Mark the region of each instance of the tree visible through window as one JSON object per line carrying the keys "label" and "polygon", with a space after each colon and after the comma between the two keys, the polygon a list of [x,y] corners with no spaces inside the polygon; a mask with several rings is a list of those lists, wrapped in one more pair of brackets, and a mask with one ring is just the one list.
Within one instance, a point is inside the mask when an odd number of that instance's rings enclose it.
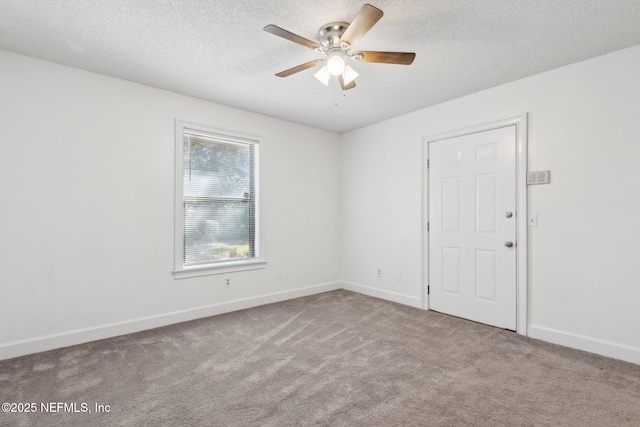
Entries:
{"label": "tree visible through window", "polygon": [[184,128],[183,133],[182,161],[183,203],[183,267],[245,259],[256,258],[255,238],[256,204],[255,166],[257,145],[251,141],[244,142],[235,138],[227,137]]}

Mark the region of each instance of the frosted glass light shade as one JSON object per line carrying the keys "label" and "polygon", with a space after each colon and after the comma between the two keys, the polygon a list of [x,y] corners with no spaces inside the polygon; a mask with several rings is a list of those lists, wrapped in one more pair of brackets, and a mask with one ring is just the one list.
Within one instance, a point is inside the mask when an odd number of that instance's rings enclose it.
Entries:
{"label": "frosted glass light shade", "polygon": [[327,65],[324,65],[318,72],[314,74],[315,77],[326,86],[329,82],[331,75],[327,67]]}
{"label": "frosted glass light shade", "polygon": [[345,68],[345,64],[344,60],[341,56],[335,55],[329,58],[326,65],[328,70],[331,75],[338,76],[343,72]]}
{"label": "frosted glass light shade", "polygon": [[346,65],[342,74],[345,86],[346,85],[347,85],[357,78],[359,74],[348,65]]}

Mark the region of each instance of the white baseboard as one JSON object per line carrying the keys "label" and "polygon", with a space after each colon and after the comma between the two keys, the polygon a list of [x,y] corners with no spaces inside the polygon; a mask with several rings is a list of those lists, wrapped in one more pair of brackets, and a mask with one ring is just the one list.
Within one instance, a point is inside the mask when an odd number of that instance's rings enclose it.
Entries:
{"label": "white baseboard", "polygon": [[80,329],[23,340],[0,344],[0,360],[12,358],[30,354],[117,336],[169,325],[267,304],[335,290],[342,287],[340,282],[327,283],[259,296],[199,307],[120,322],[93,327]]}
{"label": "white baseboard", "polygon": [[418,308],[422,308],[422,298],[394,292],[370,287],[350,282],[341,282],[341,284],[343,289],[387,300],[414,307]]}
{"label": "white baseboard", "polygon": [[[344,289],[418,308],[423,307],[421,298],[344,281],[326,283],[222,303],[205,306],[93,327],[80,329],[23,340],[0,344],[0,360],[12,358],[35,353],[141,331],[258,306],[339,289]],[[640,348],[571,333],[536,325],[528,325],[528,336],[533,338],[630,362],[640,364]]]}
{"label": "white baseboard", "polygon": [[528,336],[537,339],[605,356],[637,364],[640,364],[640,348],[580,335],[566,332],[546,327],[535,325],[528,325]]}

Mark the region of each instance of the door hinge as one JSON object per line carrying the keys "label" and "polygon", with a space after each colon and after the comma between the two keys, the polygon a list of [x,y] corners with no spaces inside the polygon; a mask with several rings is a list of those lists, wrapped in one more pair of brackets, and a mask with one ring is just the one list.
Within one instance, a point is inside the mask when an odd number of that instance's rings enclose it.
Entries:
{"label": "door hinge", "polygon": [[430,229],[430,224],[428,221],[427,226],[427,230],[429,233]]}
{"label": "door hinge", "polygon": [[427,168],[430,168],[430,159],[427,159]]}
{"label": "door hinge", "polygon": [[427,295],[430,295],[430,287],[428,284],[427,289]]}

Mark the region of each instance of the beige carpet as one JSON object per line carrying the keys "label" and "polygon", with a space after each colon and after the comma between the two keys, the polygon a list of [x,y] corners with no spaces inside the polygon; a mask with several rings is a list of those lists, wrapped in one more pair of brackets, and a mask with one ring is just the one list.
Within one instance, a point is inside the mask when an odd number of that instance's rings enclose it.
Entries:
{"label": "beige carpet", "polygon": [[[37,403],[38,413],[0,413],[1,426],[392,426],[640,426],[640,366],[532,340],[510,332],[345,291],[336,291],[139,333],[0,362],[0,402]],[[83,402],[92,412],[40,412],[40,402],[76,404],[76,410],[83,411]],[[95,404],[110,405],[110,412],[95,413]]]}

